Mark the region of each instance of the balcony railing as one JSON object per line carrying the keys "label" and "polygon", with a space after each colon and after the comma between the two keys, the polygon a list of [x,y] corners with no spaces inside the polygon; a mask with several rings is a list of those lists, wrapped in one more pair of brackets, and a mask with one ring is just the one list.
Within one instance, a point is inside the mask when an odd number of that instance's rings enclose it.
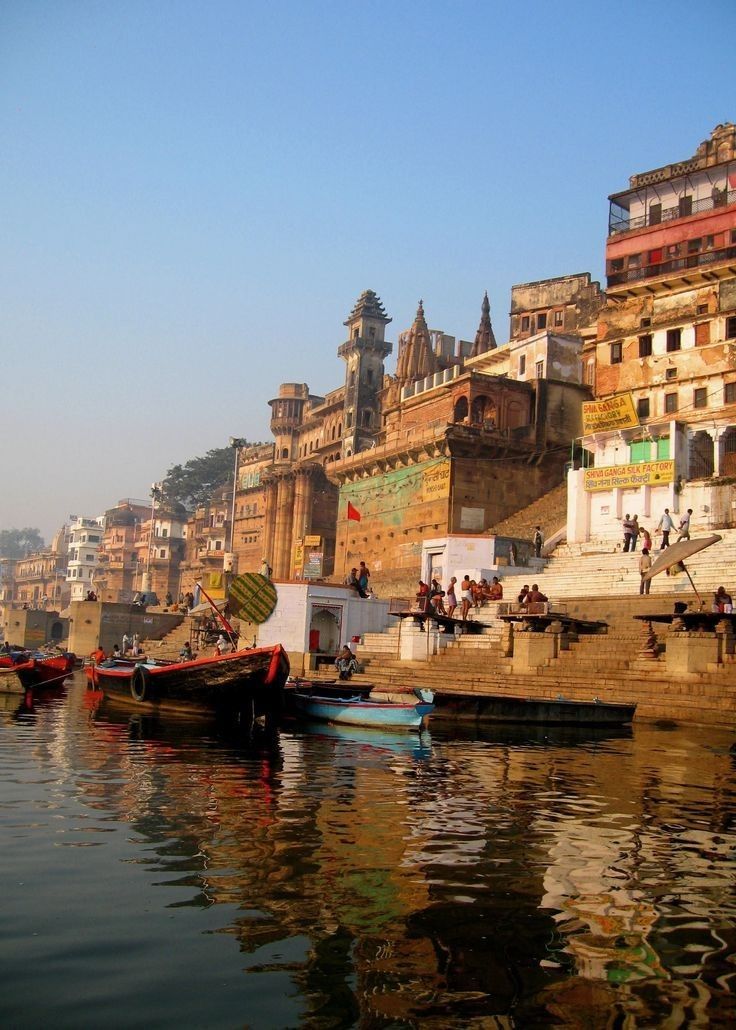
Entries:
{"label": "balcony railing", "polygon": [[736,258],[736,245],[732,247],[679,257],[667,261],[636,268],[631,268],[608,275],[606,284],[610,287],[684,271],[688,269],[693,269],[729,260]]}
{"label": "balcony railing", "polygon": [[681,218],[711,210],[717,207],[724,207],[736,203],[736,190],[724,190],[714,197],[704,198],[692,203],[690,210],[682,210],[679,205],[661,210],[653,219],[651,213],[633,218],[627,216],[624,209],[618,207],[614,210],[612,205],[609,216],[609,236],[631,231]]}

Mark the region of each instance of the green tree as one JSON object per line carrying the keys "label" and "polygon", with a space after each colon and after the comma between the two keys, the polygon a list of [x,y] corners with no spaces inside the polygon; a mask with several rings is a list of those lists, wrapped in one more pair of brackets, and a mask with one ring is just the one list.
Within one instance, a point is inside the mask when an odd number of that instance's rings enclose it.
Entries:
{"label": "green tree", "polygon": [[[189,511],[208,502],[216,490],[232,483],[234,460],[234,453],[231,447],[211,449],[205,456],[191,459],[183,465],[174,465],[167,471],[163,486],[163,494],[166,501],[173,505],[179,504]],[[244,441],[243,446],[255,446]]]}
{"label": "green tree", "polygon": [[21,529],[0,530],[0,557],[15,559],[24,557],[28,553],[40,550],[45,546],[44,541],[38,529],[29,527]]}

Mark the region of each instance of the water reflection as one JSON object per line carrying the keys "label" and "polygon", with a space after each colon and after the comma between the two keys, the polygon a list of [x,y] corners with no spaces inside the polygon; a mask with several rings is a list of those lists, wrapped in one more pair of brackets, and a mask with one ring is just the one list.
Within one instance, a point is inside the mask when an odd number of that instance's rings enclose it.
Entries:
{"label": "water reflection", "polygon": [[[102,704],[76,681],[68,694],[23,714],[1,711],[0,771],[6,784],[0,816],[12,840],[23,839],[23,849],[10,848],[10,863],[54,833],[54,860],[63,866],[83,848],[100,852],[95,865],[113,879],[120,903],[133,909],[145,898],[145,937],[176,942],[180,963],[164,991],[168,1006],[161,1025],[194,1019],[203,1000],[187,999],[183,985],[191,974],[207,993],[207,1026],[346,1026],[601,1025],[711,1025],[733,1017],[736,904],[733,857],[736,772],[724,733],[639,727],[622,731],[504,729],[450,736],[438,723],[429,736],[290,724],[281,729],[152,718]],[[91,940],[83,955],[67,950],[63,976],[81,981],[92,975],[105,948]],[[130,1026],[161,1000],[161,983],[137,983]],[[85,920],[89,902],[80,882],[64,902],[69,920]],[[115,925],[117,950],[142,947],[141,929]],[[31,950],[20,943],[9,969],[21,978]],[[17,1013],[8,1000],[0,1005],[7,1018]],[[8,929],[20,938],[21,916]],[[62,947],[48,929],[49,949]]]}

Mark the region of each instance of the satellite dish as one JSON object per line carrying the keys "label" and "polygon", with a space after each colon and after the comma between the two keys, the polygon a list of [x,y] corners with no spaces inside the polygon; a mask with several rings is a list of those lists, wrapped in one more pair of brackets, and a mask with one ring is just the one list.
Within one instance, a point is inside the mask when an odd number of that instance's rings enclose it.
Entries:
{"label": "satellite dish", "polygon": [[234,616],[253,623],[259,624],[266,621],[275,609],[277,598],[277,591],[271,580],[257,573],[246,573],[236,577],[230,584],[228,592],[229,607]]}

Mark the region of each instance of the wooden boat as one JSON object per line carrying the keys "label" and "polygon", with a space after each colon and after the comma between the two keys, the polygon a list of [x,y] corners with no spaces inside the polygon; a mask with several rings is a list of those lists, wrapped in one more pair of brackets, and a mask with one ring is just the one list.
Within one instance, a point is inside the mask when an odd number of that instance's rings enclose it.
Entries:
{"label": "wooden boat", "polygon": [[421,730],[434,708],[432,692],[418,688],[414,691],[417,699],[410,702],[383,702],[363,697],[358,694],[348,698],[320,696],[313,693],[295,690],[294,697],[297,712],[307,718],[335,724],[390,729]]}
{"label": "wooden boat", "polygon": [[438,715],[461,720],[472,719],[481,722],[543,724],[566,726],[621,726],[632,722],[637,707],[635,703],[614,703],[597,700],[577,700],[562,698],[542,698],[496,695],[470,696],[456,696],[445,694],[437,697]]}
{"label": "wooden boat", "polygon": [[288,656],[281,645],[247,649],[221,655],[207,656],[180,662],[114,660],[86,668],[87,679],[95,689],[102,690],[106,697],[154,709],[167,708],[198,711],[228,708],[233,709],[249,707],[255,715],[280,708],[283,687],[289,672]]}
{"label": "wooden boat", "polygon": [[3,682],[11,683],[14,675],[17,679],[22,690],[49,688],[59,686],[73,671],[76,661],[76,656],[69,652],[48,653],[44,652],[16,651],[8,655],[0,655],[0,676]]}
{"label": "wooden boat", "polygon": [[307,678],[295,677],[289,677],[286,683],[287,697],[292,690],[304,694],[315,694],[326,697],[349,698],[359,695],[364,698],[368,697],[375,685],[371,683],[356,683],[339,679],[327,680],[311,680]]}

